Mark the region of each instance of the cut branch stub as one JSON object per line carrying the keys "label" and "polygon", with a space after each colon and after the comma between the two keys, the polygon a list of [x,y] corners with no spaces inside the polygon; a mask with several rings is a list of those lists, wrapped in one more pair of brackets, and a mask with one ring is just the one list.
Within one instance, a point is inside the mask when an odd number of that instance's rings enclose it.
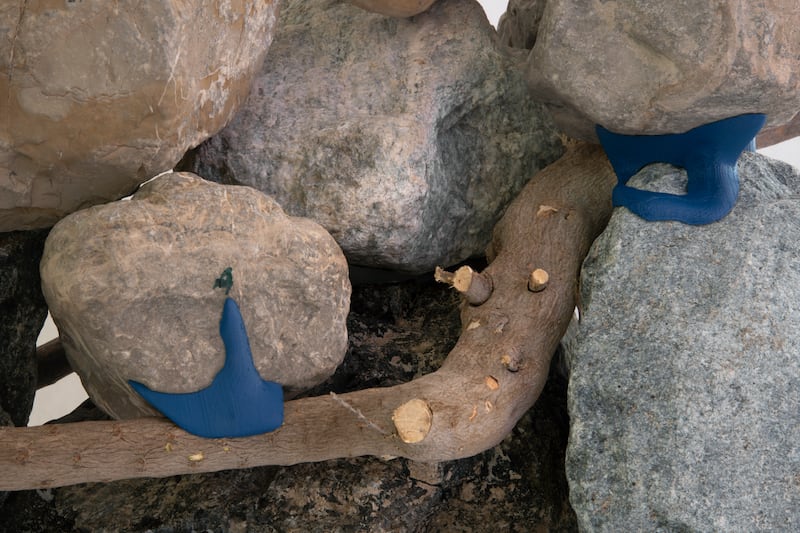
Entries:
{"label": "cut branch stub", "polygon": [[68,361],[61,341],[58,338],[38,347],[36,351],[37,365],[37,389],[50,385],[73,372]]}
{"label": "cut branch stub", "polygon": [[471,305],[481,305],[491,296],[493,288],[493,283],[489,274],[484,272],[478,273],[468,266],[461,266],[454,274],[439,267],[435,268],[434,279],[439,282],[447,283],[461,293]]}
{"label": "cut branch stub", "polygon": [[545,289],[549,281],[549,274],[545,270],[541,269],[536,269],[531,272],[529,277],[528,284],[528,289],[533,292],[539,292]]}
{"label": "cut branch stub", "polygon": [[518,349],[511,347],[503,352],[500,358],[501,363],[508,371],[513,372],[518,372],[520,369],[521,357]]}
{"label": "cut branch stub", "polygon": [[412,444],[420,442],[426,437],[430,430],[432,423],[433,414],[427,402],[421,399],[415,398],[399,406],[394,412],[392,418],[400,438],[403,442]]}

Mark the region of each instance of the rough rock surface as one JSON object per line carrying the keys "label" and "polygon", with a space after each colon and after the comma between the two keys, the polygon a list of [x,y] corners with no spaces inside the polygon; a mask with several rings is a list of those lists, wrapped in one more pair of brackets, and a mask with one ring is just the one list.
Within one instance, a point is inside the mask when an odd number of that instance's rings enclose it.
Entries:
{"label": "rough rock surface", "polygon": [[39,272],[39,263],[47,234],[46,229],[36,231],[0,233],[0,415],[4,410],[15,426],[26,426],[36,390],[36,341],[47,314],[47,307],[42,293]]}
{"label": "rough rock surface", "polygon": [[538,30],[547,0],[509,0],[506,12],[500,18],[497,29],[501,44],[515,48],[530,49],[534,47]]}
{"label": "rough rock surface", "polygon": [[[383,531],[404,532],[576,531],[575,517],[568,504],[563,464],[567,430],[565,381],[553,375],[538,402],[503,443],[477,457],[434,465],[419,464],[400,459],[388,461],[371,458],[359,458],[281,468],[271,467],[151,480],[136,480],[53,489],[49,503],[34,491],[13,492],[1,513],[8,517],[7,530],[157,531],[162,533],[193,530],[273,532]],[[312,392],[320,395],[332,390],[340,393],[362,387],[392,385],[436,369],[455,342],[461,326],[457,308],[458,296],[451,290],[430,280],[413,280],[399,284],[354,287],[352,312],[348,320],[350,346],[346,359],[330,380]]]}
{"label": "rough rock surface", "polygon": [[424,13],[410,19],[394,19],[370,13],[343,2],[292,0],[282,6],[276,36],[246,104],[230,125],[200,147],[181,167],[217,181],[250,185],[274,197],[290,214],[311,217],[331,232],[352,264],[413,272],[432,271],[437,264],[449,265],[484,252],[494,223],[518,190],[535,172],[561,155],[561,145],[543,108],[531,99],[520,71],[500,51],[495,32],[475,1],[440,0]]}
{"label": "rough rock surface", "polygon": [[548,103],[560,127],[574,137],[594,139],[594,125],[599,124],[615,132],[629,134],[655,134],[683,132],[702,124],[745,113],[767,113],[769,127],[787,123],[800,109],[800,76],[798,72],[800,49],[800,11],[795,0],[733,1],[729,2],[673,0],[654,2],[627,0],[580,2],[572,0],[548,0],[528,62],[528,77],[535,95]]}
{"label": "rough rock surface", "polygon": [[408,17],[416,15],[426,10],[433,4],[435,0],[348,0],[353,4],[363,9],[373,12],[395,17]]}
{"label": "rough rock surface", "polygon": [[[584,531],[795,531],[800,522],[800,294],[800,173],[788,165],[746,152],[738,163],[743,184],[739,203],[723,221],[702,227],[674,223],[647,223],[621,208],[616,211],[606,232],[597,240],[585,263],[583,282],[584,313],[577,337],[568,350],[571,369],[569,400],[571,427],[567,464],[571,500]],[[669,190],[685,180],[685,173],[664,165],[651,166],[634,179],[657,183],[658,190]]]}
{"label": "rough rock surface", "polygon": [[277,1],[197,1],[158,0],[151,2],[3,2],[0,8],[0,180],[0,231],[50,226],[67,213],[86,206],[117,199],[131,193],[138,184],[163,171],[172,169],[188,148],[194,147],[224,126],[247,95],[256,70],[260,67],[272,36]]}
{"label": "rough rock surface", "polygon": [[114,417],[127,418],[153,412],[126,383],[130,378],[161,392],[192,392],[208,386],[224,362],[225,354],[218,327],[226,292],[212,287],[225,268],[232,267],[234,284],[230,294],[239,304],[247,328],[255,365],[263,378],[283,384],[289,397],[327,379],[341,362],[347,346],[346,318],[350,292],[346,261],[335,241],[319,225],[308,219],[288,217],[272,199],[250,188],[218,185],[187,173],[169,173],[144,185],[130,201],[121,201],[76,212],[58,222],[48,237],[41,267],[43,290],[69,359],[94,402]]}

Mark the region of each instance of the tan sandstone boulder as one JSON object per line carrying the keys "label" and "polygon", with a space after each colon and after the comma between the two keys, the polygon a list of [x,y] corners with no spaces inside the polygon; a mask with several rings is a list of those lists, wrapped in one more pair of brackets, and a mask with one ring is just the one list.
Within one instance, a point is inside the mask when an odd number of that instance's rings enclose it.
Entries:
{"label": "tan sandstone boulder", "polygon": [[745,113],[764,113],[768,115],[768,127],[778,126],[791,120],[800,108],[800,10],[796,0],[732,1],[725,2],[672,0],[653,2],[626,0],[579,2],[572,0],[548,0],[536,32],[535,43],[528,59],[528,78],[536,96],[547,102],[560,127],[570,135],[589,139],[594,138],[594,125],[599,124],[617,133],[634,134],[678,133],[706,123]]}
{"label": "tan sandstone boulder", "polygon": [[347,264],[336,242],[323,228],[308,219],[288,217],[272,199],[251,188],[213,184],[189,173],[169,173],[143,185],[133,198],[85,209],[65,217],[49,233],[41,265],[42,287],[68,357],[94,402],[112,416],[125,418],[154,413],[126,383],[130,378],[161,392],[193,392],[207,387],[224,364],[225,353],[218,329],[226,291],[214,287],[216,278],[230,266],[234,281],[230,296],[238,302],[248,334],[254,362],[262,378],[282,384],[288,397],[319,383],[332,374],[344,357],[347,346],[346,318],[349,308],[350,287]]}
{"label": "tan sandstone boulder", "polygon": [[171,169],[188,149],[195,146],[225,125],[248,93],[254,73],[260,67],[272,37],[278,1],[198,1],[157,0],[146,2],[4,2],[0,8],[0,213],[0,231],[50,226],[63,216],[80,208],[117,199],[132,192],[138,184],[163,171]]}

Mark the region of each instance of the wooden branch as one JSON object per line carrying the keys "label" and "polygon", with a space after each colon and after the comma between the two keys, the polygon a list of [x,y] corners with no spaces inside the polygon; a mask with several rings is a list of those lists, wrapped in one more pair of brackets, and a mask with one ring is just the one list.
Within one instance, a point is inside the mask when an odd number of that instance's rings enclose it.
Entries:
{"label": "wooden branch", "polygon": [[468,266],[461,266],[454,274],[439,267],[435,268],[434,277],[437,282],[446,283],[460,292],[471,305],[481,305],[490,297],[493,289],[493,283],[490,275],[485,272],[478,273]]}
{"label": "wooden branch", "polygon": [[[492,245],[494,259],[485,271],[493,281],[493,292],[482,306],[463,306],[462,319],[464,326],[460,339],[438,371],[398,386],[296,400],[285,403],[285,424],[275,432],[241,439],[203,439],[186,433],[164,419],[87,422],[29,428],[0,428],[0,490],[15,490],[140,477],[157,477],[268,465],[284,465],[366,455],[408,458],[429,463],[475,455],[499,443],[538,397],[547,377],[550,359],[573,314],[579,270],[588,248],[607,222],[611,209],[611,191],[616,179],[600,147],[581,145],[571,148],[563,158],[532,178],[495,227]],[[547,290],[535,293],[528,290],[529,275],[535,267],[549,272]]]}
{"label": "wooden branch", "polygon": [[36,351],[37,363],[37,389],[50,385],[72,373],[72,369],[68,361],[63,347],[59,339],[55,339],[38,347]]}
{"label": "wooden branch", "polygon": [[548,283],[549,279],[549,275],[544,269],[538,268],[531,272],[528,282],[528,289],[533,292],[539,292],[545,289]]}

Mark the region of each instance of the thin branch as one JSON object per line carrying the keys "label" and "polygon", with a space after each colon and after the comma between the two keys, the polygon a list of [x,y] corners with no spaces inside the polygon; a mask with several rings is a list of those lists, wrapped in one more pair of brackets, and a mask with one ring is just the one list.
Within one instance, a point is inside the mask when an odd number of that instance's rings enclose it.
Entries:
{"label": "thin branch", "polygon": [[358,409],[354,407],[334,392],[330,392],[329,394],[332,399],[354,414],[358,418],[367,424],[367,426],[375,430],[384,435],[390,435],[390,433],[380,427],[369,419]]}

